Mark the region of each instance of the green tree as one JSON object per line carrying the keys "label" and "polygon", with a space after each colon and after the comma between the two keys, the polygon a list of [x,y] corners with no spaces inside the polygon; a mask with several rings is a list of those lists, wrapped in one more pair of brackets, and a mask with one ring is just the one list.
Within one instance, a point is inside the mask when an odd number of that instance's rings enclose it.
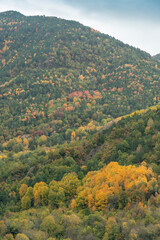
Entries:
{"label": "green tree", "polygon": [[52,235],[54,232],[56,228],[56,223],[54,217],[52,215],[48,215],[50,216],[45,217],[42,222],[40,226],[42,231],[44,231],[48,233],[50,235]]}
{"label": "green tree", "polygon": [[52,181],[50,184],[48,199],[49,200],[49,204],[54,207],[59,207],[61,203],[65,202],[65,194],[64,189],[59,185],[61,184],[55,181]]}
{"label": "green tree", "polygon": [[19,233],[18,235],[17,233],[15,240],[29,240],[29,238],[24,234]]}
{"label": "green tree", "polygon": [[3,236],[7,231],[7,227],[3,220],[1,220],[0,223],[0,235]]}
{"label": "green tree", "polygon": [[62,188],[64,189],[65,195],[67,199],[71,199],[76,195],[78,187],[79,187],[81,183],[76,174],[74,173],[70,173],[68,174],[67,174],[62,178],[61,183]]}
{"label": "green tree", "polygon": [[14,238],[12,234],[6,234],[3,239],[4,240],[14,240]]}
{"label": "green tree", "polygon": [[31,207],[31,200],[28,196],[24,195],[26,196],[22,197],[21,201],[21,205],[22,209],[25,209],[23,210],[28,209]]}

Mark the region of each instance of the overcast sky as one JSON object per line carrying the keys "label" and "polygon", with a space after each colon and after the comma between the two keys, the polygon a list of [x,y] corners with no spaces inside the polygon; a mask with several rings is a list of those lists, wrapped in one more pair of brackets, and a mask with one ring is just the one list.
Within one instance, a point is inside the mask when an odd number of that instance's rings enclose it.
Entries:
{"label": "overcast sky", "polygon": [[26,15],[38,15],[55,16],[67,19],[70,19],[78,21],[85,25],[92,27],[102,32],[110,35],[122,41],[131,45],[139,48],[148,52],[153,55],[160,53],[160,0],[0,0],[0,12],[11,10],[21,11],[20,12]]}

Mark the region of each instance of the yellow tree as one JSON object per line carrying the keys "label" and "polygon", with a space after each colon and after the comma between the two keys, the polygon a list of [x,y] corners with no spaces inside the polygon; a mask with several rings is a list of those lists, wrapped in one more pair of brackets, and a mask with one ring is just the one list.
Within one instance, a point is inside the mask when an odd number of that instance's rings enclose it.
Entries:
{"label": "yellow tree", "polygon": [[22,198],[25,194],[28,188],[29,187],[25,184],[22,184],[19,190],[19,193],[21,200]]}
{"label": "yellow tree", "polygon": [[117,203],[121,209],[123,207],[129,202],[144,202],[148,194],[150,189],[156,188],[157,181],[154,176],[152,169],[148,168],[144,165],[138,167],[132,166],[121,166],[116,162],[112,162],[106,166],[102,169],[96,172],[89,172],[83,180],[83,185],[79,189],[78,195],[76,199],[77,205],[82,207],[83,206],[87,206],[93,210],[97,209],[102,210],[106,208],[109,202],[114,195],[118,196]]}
{"label": "yellow tree", "polygon": [[34,205],[37,206],[42,205],[46,205],[48,202],[48,197],[49,189],[46,183],[42,182],[37,183],[35,184],[33,189],[34,199]]}

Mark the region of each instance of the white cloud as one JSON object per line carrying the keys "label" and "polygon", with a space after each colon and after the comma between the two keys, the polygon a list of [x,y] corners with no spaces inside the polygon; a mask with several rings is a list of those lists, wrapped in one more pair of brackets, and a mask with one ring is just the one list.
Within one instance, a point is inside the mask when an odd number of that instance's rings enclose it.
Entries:
{"label": "white cloud", "polygon": [[53,1],[47,0],[41,0],[37,1],[31,0],[22,0],[24,1],[16,0],[4,0],[6,1],[0,0],[0,10],[1,12],[4,11],[12,10],[19,11],[23,14],[28,15],[38,15],[55,16],[68,19],[73,19],[77,18],[80,14],[80,10],[79,10],[68,5],[59,0],[59,2],[57,1],[51,0]]}
{"label": "white cloud", "polygon": [[143,21],[142,19],[133,20],[125,19],[121,19],[114,17],[107,15],[109,16],[107,16],[94,15],[89,18],[82,18],[81,21],[83,24],[91,26],[103,33],[110,34],[108,35],[113,36],[118,39],[128,44],[141,49],[148,52],[152,55],[154,55],[160,52],[160,44],[159,46],[160,38],[160,25],[158,21],[157,23],[147,20]]}
{"label": "white cloud", "polygon": [[82,9],[73,7],[66,4],[61,0],[57,4],[57,1],[53,0],[41,0],[37,1],[31,0],[0,0],[0,11],[15,10],[20,12],[26,15],[38,15],[55,16],[67,19],[74,20],[78,21],[85,25],[92,27],[102,32],[110,35],[122,41],[131,45],[139,48],[148,52],[153,55],[160,52],[159,44],[160,40],[160,26],[159,22],[153,22],[149,20],[143,19],[136,19],[131,18],[131,19],[127,18],[127,19],[117,16],[112,13],[105,14],[100,12],[96,13],[84,11]]}

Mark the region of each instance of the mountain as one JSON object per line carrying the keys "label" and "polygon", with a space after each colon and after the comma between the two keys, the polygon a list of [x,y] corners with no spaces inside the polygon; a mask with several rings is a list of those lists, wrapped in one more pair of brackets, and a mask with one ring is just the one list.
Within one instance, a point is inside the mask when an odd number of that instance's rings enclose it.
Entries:
{"label": "mountain", "polygon": [[158,54],[153,57],[157,58],[159,61],[160,59],[160,54]]}
{"label": "mountain", "polygon": [[0,142],[0,239],[7,240],[86,240],[90,239],[97,240],[147,239],[156,240],[160,238],[160,228],[159,224],[160,214],[160,183],[159,179],[160,169],[160,107],[159,103],[160,85],[160,61],[147,53],[123,43],[109,36],[74,21],[69,21],[53,17],[37,16],[27,17],[17,12],[10,11],[0,13],[0,109],[1,113]]}
{"label": "mountain", "polygon": [[[129,46],[111,37],[74,21],[69,21],[58,18],[52,17],[39,16],[27,17],[17,12],[11,11],[0,13],[0,57],[1,61],[0,70],[1,81],[0,85],[1,91],[1,98],[0,109],[2,113],[1,120],[1,127],[2,141],[7,141],[17,135],[31,137],[44,135],[50,138],[50,145],[62,143],[66,140],[69,141],[75,136],[74,132],[76,131],[76,137],[81,138],[91,129],[95,129],[109,121],[113,118],[127,114],[139,109],[159,103],[160,81],[160,63],[154,58],[147,53],[135,48]],[[83,126],[85,131],[81,131]]]}

